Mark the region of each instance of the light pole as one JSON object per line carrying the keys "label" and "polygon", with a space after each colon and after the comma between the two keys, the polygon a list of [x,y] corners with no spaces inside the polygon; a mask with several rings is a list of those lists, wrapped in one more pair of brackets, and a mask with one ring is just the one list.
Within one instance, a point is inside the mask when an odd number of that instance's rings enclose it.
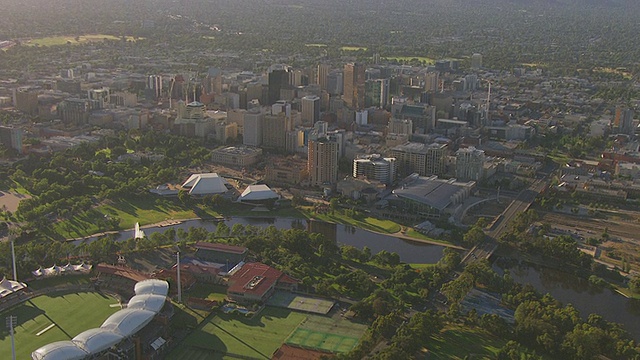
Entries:
{"label": "light pole", "polygon": [[11,249],[12,258],[13,274],[13,279],[14,281],[18,281],[17,274],[14,243],[15,237],[14,233],[13,235],[13,230],[10,226],[9,231],[9,237]]}
{"label": "light pole", "polygon": [[15,344],[14,339],[14,327],[16,326],[17,322],[17,316],[7,316],[6,319],[6,324],[10,332],[11,340],[12,356],[12,360],[16,360]]}
{"label": "light pole", "polygon": [[181,303],[182,303],[182,298],[181,283],[180,256],[180,252],[178,247],[178,250],[176,254],[177,258],[177,280],[178,302]]}

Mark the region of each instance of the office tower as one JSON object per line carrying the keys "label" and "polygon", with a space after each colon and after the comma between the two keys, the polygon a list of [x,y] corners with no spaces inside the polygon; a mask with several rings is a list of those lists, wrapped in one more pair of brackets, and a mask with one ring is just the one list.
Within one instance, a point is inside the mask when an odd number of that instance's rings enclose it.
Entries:
{"label": "office tower", "polygon": [[625,109],[622,113],[622,120],[621,120],[619,132],[625,134],[629,135],[633,135],[634,133],[633,122],[634,115],[634,111],[631,109]]}
{"label": "office tower", "polygon": [[61,78],[66,79],[73,79],[74,77],[74,70],[72,69],[64,69],[60,71],[60,74]]}
{"label": "office tower", "polygon": [[413,173],[417,173],[422,176],[433,175],[443,175],[445,168],[445,153],[447,145],[435,143],[429,145],[420,143],[408,143],[406,144],[397,146],[391,149],[390,155],[397,159],[399,172],[403,176],[407,176]]}
{"label": "office tower", "polygon": [[338,144],[325,138],[315,140],[310,140],[308,148],[308,163],[307,163],[310,179],[310,184],[313,186],[318,186],[332,184],[337,182],[338,168]]}
{"label": "office tower", "polygon": [[24,113],[30,115],[38,115],[38,94],[35,92],[25,88],[20,89],[14,89],[14,104],[15,108]]}
{"label": "office tower", "polygon": [[391,184],[395,181],[397,168],[396,158],[384,158],[378,154],[374,154],[372,155],[364,155],[353,160],[353,177],[357,177],[362,176],[370,180],[377,180],[384,184]]}
{"label": "office tower", "polygon": [[262,123],[262,146],[266,148],[270,148],[284,150],[286,149],[286,134],[293,130],[292,120],[290,116],[286,116],[285,112],[281,112],[276,115],[264,115]]}
{"label": "office tower", "polygon": [[301,102],[302,106],[302,123],[306,125],[310,125],[314,124],[320,120],[320,97],[313,95],[303,97]]}
{"label": "office tower", "polygon": [[95,106],[94,102],[87,99],[70,98],[63,101],[58,105],[57,109],[58,115],[65,124],[79,125],[83,125],[87,124],[90,112]]}
{"label": "office tower", "polygon": [[262,131],[263,119],[264,117],[262,113],[259,108],[254,108],[249,110],[244,114],[243,135],[243,144],[251,146],[260,146],[262,143],[262,138],[263,136]]}
{"label": "office tower", "polygon": [[158,99],[162,96],[163,86],[162,81],[162,77],[158,75],[150,75],[147,79],[147,86],[146,86],[149,91],[149,93],[153,99]]}
{"label": "office tower", "polygon": [[263,87],[261,83],[257,82],[251,82],[246,85],[246,98],[248,103],[252,101],[253,100],[258,100],[262,105],[263,101]]}
{"label": "office tower", "polygon": [[424,79],[425,83],[424,90],[427,92],[435,92],[439,91],[439,74],[436,72],[429,72],[425,74],[425,78]]}
{"label": "office tower", "polygon": [[375,107],[382,108],[386,107],[388,103],[389,93],[389,79],[377,79],[373,80],[367,80],[365,83],[365,107]]}
{"label": "office tower", "polygon": [[332,95],[339,95],[343,94],[344,82],[344,75],[342,71],[336,70],[331,72],[327,76],[327,92]]}
{"label": "office tower", "polygon": [[327,85],[327,81],[328,75],[330,71],[330,66],[327,64],[319,64],[317,67],[317,79],[316,83],[320,85],[321,89],[326,91],[328,90]]}
{"label": "office tower", "polygon": [[469,74],[464,77],[463,86],[463,90],[466,91],[475,91],[478,87],[478,79],[477,75],[473,74]]}
{"label": "office tower", "polygon": [[273,104],[280,99],[281,90],[289,87],[289,68],[283,65],[274,68],[268,75],[268,106]]}
{"label": "office tower", "polygon": [[402,119],[390,118],[388,126],[388,134],[402,134],[411,135],[413,132],[413,124],[412,120],[408,119]]}
{"label": "office tower", "polygon": [[344,93],[343,98],[347,106],[348,107],[354,109],[360,109],[364,107],[365,86],[365,68],[363,64],[355,63],[349,63],[344,66]]}
{"label": "office tower", "polygon": [[286,116],[289,117],[291,116],[292,107],[291,103],[288,102],[283,100],[280,100],[276,102],[276,103],[272,105],[271,110],[272,115],[277,115],[281,113],[285,113]]}
{"label": "office tower", "polygon": [[109,106],[110,100],[110,88],[104,87],[100,89],[92,89],[88,90],[87,94],[88,100],[92,100],[97,102],[98,109],[102,109]]}
{"label": "office tower", "polygon": [[218,95],[222,94],[223,90],[223,86],[222,71],[216,68],[209,68],[207,74],[206,81],[207,79],[207,91],[214,94]]}
{"label": "office tower", "polygon": [[467,148],[460,148],[456,153],[456,179],[463,181],[473,180],[478,181],[482,179],[485,160],[485,156],[484,151],[476,149],[475,147],[471,147]]}
{"label": "office tower", "polygon": [[0,126],[0,143],[4,145],[5,147],[17,150],[20,155],[22,152],[22,139],[23,133],[22,129],[5,126]]}
{"label": "office tower", "polygon": [[357,125],[362,126],[367,125],[368,123],[368,111],[366,110],[362,110],[360,111],[356,111],[355,114],[355,121]]}
{"label": "office tower", "polygon": [[471,57],[471,68],[474,69],[478,69],[482,67],[482,55],[479,53],[474,53]]}

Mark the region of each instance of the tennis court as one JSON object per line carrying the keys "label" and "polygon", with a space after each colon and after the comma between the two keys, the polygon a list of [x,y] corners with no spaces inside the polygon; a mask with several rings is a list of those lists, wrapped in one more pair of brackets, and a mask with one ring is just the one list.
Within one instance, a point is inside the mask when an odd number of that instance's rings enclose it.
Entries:
{"label": "tennis court", "polygon": [[284,291],[276,291],[267,302],[267,304],[272,306],[286,308],[299,311],[324,315],[328,314],[334,305],[335,303],[330,300],[308,297]]}
{"label": "tennis court", "polygon": [[308,316],[292,333],[287,339],[285,343],[302,347],[328,351],[336,353],[341,353],[348,352],[354,348],[363,334],[367,327],[366,325],[355,323],[345,319],[336,319],[327,317],[315,316]]}

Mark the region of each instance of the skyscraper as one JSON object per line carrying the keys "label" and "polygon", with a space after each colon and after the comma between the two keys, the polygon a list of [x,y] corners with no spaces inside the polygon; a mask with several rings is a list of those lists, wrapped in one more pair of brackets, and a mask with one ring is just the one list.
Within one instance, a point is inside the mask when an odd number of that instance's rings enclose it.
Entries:
{"label": "skyscraper", "polygon": [[395,181],[396,173],[396,158],[384,158],[378,154],[371,155],[364,155],[353,160],[353,177],[363,176],[370,180],[377,180],[384,184],[391,184]]}
{"label": "skyscraper", "polygon": [[262,124],[262,147],[284,150],[286,149],[286,133],[293,130],[292,120],[290,116],[286,116],[286,112],[281,112],[276,115],[265,115]]}
{"label": "skyscraper", "polygon": [[330,66],[327,64],[319,64],[317,68],[317,84],[319,84],[321,88],[321,90],[323,90],[327,91],[327,78],[330,70]]}
{"label": "skyscraper", "polygon": [[338,166],[338,143],[325,138],[309,141],[308,152],[308,164],[307,162],[311,185],[318,186],[325,184],[329,184],[337,182]]}
{"label": "skyscraper", "polygon": [[483,58],[481,54],[479,53],[474,53],[471,57],[471,68],[474,69],[478,69],[482,67],[482,62]]}
{"label": "skyscraper", "polygon": [[254,108],[244,113],[243,136],[243,144],[251,146],[260,146],[262,143],[262,138],[263,136],[262,131],[263,119],[263,115],[259,108]]}
{"label": "skyscraper", "polygon": [[374,80],[367,80],[365,83],[365,107],[370,107],[372,106],[382,108],[386,107],[388,103],[389,93],[389,79],[376,79]]}
{"label": "skyscraper", "polygon": [[485,156],[484,151],[476,149],[475,147],[471,147],[467,148],[461,148],[456,151],[456,176],[458,180],[466,181],[471,180],[477,181],[482,179],[485,160]]}
{"label": "skyscraper", "polygon": [[162,77],[158,75],[150,75],[147,79],[147,88],[149,92],[154,99],[159,99],[162,95],[163,86],[162,81]]}
{"label": "skyscraper", "polygon": [[355,109],[359,109],[364,107],[365,87],[365,68],[363,64],[355,63],[349,63],[344,66],[344,100],[348,107]]}
{"label": "skyscraper", "polygon": [[303,124],[310,125],[314,124],[320,120],[320,97],[313,95],[303,97],[301,102],[302,104],[302,119]]}
{"label": "skyscraper", "polygon": [[273,104],[280,99],[280,93],[281,89],[289,87],[289,73],[290,71],[288,67],[281,65],[280,67],[272,70],[268,75],[268,106]]}

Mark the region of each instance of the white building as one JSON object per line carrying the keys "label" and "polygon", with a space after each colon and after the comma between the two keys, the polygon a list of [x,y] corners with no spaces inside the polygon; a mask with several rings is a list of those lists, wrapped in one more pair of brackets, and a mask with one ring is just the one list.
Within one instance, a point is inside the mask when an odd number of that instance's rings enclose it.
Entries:
{"label": "white building", "polygon": [[485,155],[483,150],[479,150],[474,147],[467,148],[461,148],[456,151],[456,178],[463,181],[472,180],[478,181],[483,178]]}
{"label": "white building", "polygon": [[384,184],[391,184],[395,181],[397,170],[396,158],[384,158],[378,154],[374,154],[372,155],[367,155],[354,159],[353,164],[353,177],[358,177],[362,176],[370,180],[376,180]]}

